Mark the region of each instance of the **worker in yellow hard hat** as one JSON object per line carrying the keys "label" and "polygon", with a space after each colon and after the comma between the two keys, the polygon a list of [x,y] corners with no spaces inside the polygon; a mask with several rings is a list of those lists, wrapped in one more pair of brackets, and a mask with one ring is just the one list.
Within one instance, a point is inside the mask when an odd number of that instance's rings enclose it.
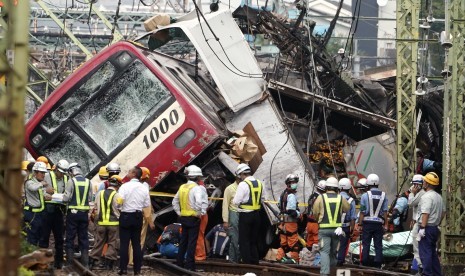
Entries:
{"label": "worker in yellow hard hat", "polygon": [[93,201],[95,198],[95,196],[100,189],[99,188],[100,186],[104,186],[105,181],[107,181],[109,177],[109,174],[107,170],[107,166],[101,166],[99,169],[98,174],[100,181],[96,182],[94,181],[92,184],[92,189]]}
{"label": "worker in yellow hard hat", "polygon": [[22,161],[21,166],[21,173],[22,175],[25,179],[26,181],[28,174],[29,176],[29,172],[27,168],[27,167],[30,162],[31,161],[24,160],[26,161]]}
{"label": "worker in yellow hard hat", "polygon": [[36,161],[37,162],[44,162],[46,164],[50,163],[49,162],[47,157],[43,156],[39,156]]}

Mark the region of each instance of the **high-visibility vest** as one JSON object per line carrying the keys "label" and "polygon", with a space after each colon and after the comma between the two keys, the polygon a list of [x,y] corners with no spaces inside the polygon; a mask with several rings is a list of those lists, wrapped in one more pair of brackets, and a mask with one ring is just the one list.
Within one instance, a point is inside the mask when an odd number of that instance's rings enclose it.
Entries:
{"label": "high-visibility vest", "polygon": [[341,219],[342,197],[341,195],[332,193],[324,193],[322,197],[324,208],[324,214],[322,219],[319,225],[320,228],[336,228],[342,226]]}
{"label": "high-visibility vest", "polygon": [[76,177],[74,179],[73,177],[74,190],[73,194],[68,206],[69,209],[73,209],[78,210],[85,211],[90,209],[88,201],[88,194],[90,185],[90,181],[89,180],[82,177],[78,177],[85,180],[79,180],[78,181]]}
{"label": "high-visibility vest", "polygon": [[251,180],[245,180],[245,183],[247,183],[249,187],[249,192],[250,190],[248,201],[244,204],[240,204],[240,208],[248,210],[259,210],[261,207],[261,197],[263,185],[262,184],[259,180],[249,181]]}
{"label": "high-visibility vest", "polygon": [[114,213],[112,209],[112,203],[113,199],[116,194],[116,190],[106,189],[108,190],[101,191],[100,194],[100,205],[98,225],[105,226],[112,226],[119,225],[119,222]]}
{"label": "high-visibility vest", "polygon": [[[53,188],[54,188],[54,191],[58,193],[58,189],[56,175],[54,171],[51,171],[50,174],[50,176]],[[67,183],[68,179],[67,175],[63,175],[63,180],[65,184]],[[58,202],[53,201],[45,201],[46,203],[61,204],[63,204]]]}
{"label": "high-visibility vest", "polygon": [[194,183],[187,183],[182,185],[181,185],[179,189],[179,196],[181,212],[181,216],[197,216],[197,211],[193,210],[189,202],[189,196],[188,196],[191,189],[195,187],[198,184]]}
{"label": "high-visibility vest", "polygon": [[380,223],[384,223],[384,219],[381,215],[381,209],[383,205],[385,198],[385,193],[381,191],[373,191],[369,190],[371,191],[367,191],[369,210],[368,216],[364,216],[363,222],[364,221]]}
{"label": "high-visibility vest", "polygon": [[[27,199],[27,195],[26,186],[25,189],[25,194],[24,209],[35,213],[43,211],[45,206],[43,190],[42,188],[39,188],[37,192],[38,192],[39,196],[40,203],[40,207],[33,207],[28,204]],[[28,179],[25,183],[25,185],[27,181],[29,181]],[[32,180],[33,182],[32,178],[29,180]]]}
{"label": "high-visibility vest", "polygon": [[[342,220],[342,227],[346,227],[350,226],[350,222],[351,222],[350,220],[346,220],[347,213],[343,212],[342,215],[341,222]],[[350,207],[352,202],[353,202],[353,198],[351,197],[347,200],[349,204]],[[350,209],[349,210],[350,212]]]}

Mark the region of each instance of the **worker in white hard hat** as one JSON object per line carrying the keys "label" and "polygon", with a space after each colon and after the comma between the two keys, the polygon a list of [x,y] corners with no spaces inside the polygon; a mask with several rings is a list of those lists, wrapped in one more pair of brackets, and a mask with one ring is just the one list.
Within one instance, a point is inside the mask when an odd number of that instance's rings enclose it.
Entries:
{"label": "worker in white hard hat", "polygon": [[313,208],[313,212],[319,223],[319,243],[321,258],[321,262],[320,275],[330,275],[330,266],[336,265],[337,261],[337,249],[339,242],[339,236],[343,234],[341,219],[344,212],[349,212],[350,206],[345,198],[338,194],[339,186],[338,180],[334,177],[329,177],[326,181],[326,192],[318,197],[315,201]]}
{"label": "worker in white hard hat", "polygon": [[350,192],[352,188],[352,184],[350,179],[346,178],[341,178],[339,181],[339,185],[340,195],[347,200],[350,206],[349,212],[344,212],[341,219],[342,223],[342,228],[344,232],[344,235],[340,235],[340,242],[337,259],[337,264],[342,266],[345,262],[345,260],[348,251],[352,233],[354,229],[356,217],[356,209],[355,202],[353,197],[351,197]]}
{"label": "worker in white hard hat", "polygon": [[51,198],[50,194],[53,194],[53,188],[46,182],[44,180],[45,175],[48,171],[45,163],[40,161],[35,163],[32,169],[33,173],[31,178],[26,181],[24,185],[25,194],[24,211],[24,230],[26,233],[26,240],[31,244],[37,246],[39,245],[43,223],[43,213],[45,206],[45,200],[50,200]]}
{"label": "worker in white hard hat", "polygon": [[261,181],[253,177],[251,169],[247,164],[239,164],[236,170],[236,174],[240,177],[241,181],[238,186],[237,191],[233,200],[234,205],[238,206],[239,218],[239,248],[243,263],[259,265],[258,242],[259,236],[260,234],[258,230],[260,227],[260,213],[261,205],[264,200],[263,185]]}
{"label": "worker in white hard hat", "polygon": [[313,245],[318,245],[318,221],[313,214],[313,208],[315,200],[322,194],[325,193],[326,180],[320,180],[317,184],[314,193],[310,195],[308,201],[307,214],[306,237],[306,246],[308,250],[312,251]]}
{"label": "worker in white hard hat", "polygon": [[199,184],[203,176],[202,171],[198,166],[192,165],[186,168],[188,182],[182,185],[181,185],[172,202],[173,208],[179,217],[178,222],[180,222],[182,226],[182,231],[178,254],[177,257],[177,265],[193,271],[195,270],[195,252],[200,226],[200,217],[206,214],[208,205],[208,197],[205,188],[201,187]]}
{"label": "worker in white hard hat", "polygon": [[423,177],[420,173],[413,176],[411,183],[410,192],[408,200],[408,205],[412,210],[412,220],[410,226],[412,237],[412,241],[414,258],[411,269],[412,275],[422,271],[422,265],[419,253],[417,237],[418,231],[419,230],[418,225],[418,206],[419,202],[425,191],[422,187],[423,185]]}
{"label": "worker in white hard hat", "polygon": [[[61,269],[63,265],[63,257],[64,241],[63,237],[64,231],[64,217],[66,213],[66,205],[61,202],[47,200],[49,201],[45,201],[45,208],[44,213],[46,214],[43,219],[42,236],[39,245],[42,248],[49,248],[49,243],[50,233],[53,232],[55,246],[54,267],[58,269]],[[55,169],[46,174],[44,179],[52,188],[53,186],[54,193],[63,194],[65,189],[65,186],[68,181],[67,171],[68,171],[69,164],[66,160],[62,159],[55,164]]]}
{"label": "worker in white hard hat", "polygon": [[[369,190],[364,194],[362,196],[360,204],[360,215],[358,225],[362,227],[362,264],[365,266],[370,266],[380,268],[383,262],[382,241],[384,232],[388,230],[388,200],[385,192],[381,191],[378,187],[380,182],[378,175],[374,174],[367,175],[367,185],[369,186]],[[374,263],[369,260],[369,253],[372,239],[373,239],[375,251]]]}

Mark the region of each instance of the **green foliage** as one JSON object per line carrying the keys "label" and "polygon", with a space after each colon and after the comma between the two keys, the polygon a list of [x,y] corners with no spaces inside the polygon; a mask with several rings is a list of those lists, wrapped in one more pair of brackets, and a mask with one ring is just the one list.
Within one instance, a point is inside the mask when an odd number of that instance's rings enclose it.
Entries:
{"label": "green foliage", "polygon": [[21,276],[34,276],[35,274],[34,272],[22,266],[18,268],[18,275]]}
{"label": "green foliage", "polygon": [[31,253],[36,250],[38,249],[38,247],[30,244],[27,242],[24,235],[21,235],[20,246],[20,255],[22,256]]}

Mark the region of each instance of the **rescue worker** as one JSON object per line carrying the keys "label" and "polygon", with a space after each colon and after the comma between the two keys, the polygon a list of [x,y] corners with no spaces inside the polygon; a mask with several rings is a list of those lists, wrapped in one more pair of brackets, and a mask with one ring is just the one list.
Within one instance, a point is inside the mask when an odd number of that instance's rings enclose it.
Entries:
{"label": "rescue worker", "polygon": [[22,161],[21,166],[21,173],[25,181],[26,180],[27,180],[29,175],[29,171],[28,171],[27,167],[30,162],[31,161],[24,160],[26,161]]}
{"label": "rescue worker", "polygon": [[318,243],[318,218],[314,216],[313,212],[313,208],[316,198],[325,192],[325,186],[326,180],[320,180],[316,186],[316,191],[309,197],[307,210],[308,210],[306,230],[306,246],[309,251],[312,251],[313,245]]}
{"label": "rescue worker", "polygon": [[182,226],[182,231],[181,240],[177,257],[177,265],[185,268],[189,270],[195,271],[195,251],[200,225],[200,217],[206,214],[208,203],[208,197],[204,188],[199,185],[203,176],[200,168],[194,165],[187,167],[187,183],[181,185],[172,202],[173,208],[179,217],[178,220]]}
{"label": "rescue worker", "polygon": [[339,235],[339,243],[340,241],[337,259],[337,265],[343,265],[345,262],[345,258],[346,258],[355,224],[356,216],[356,208],[354,199],[349,194],[352,187],[351,181],[347,178],[340,178],[339,183],[340,195],[345,199],[346,199],[350,207],[348,211],[342,213],[342,219],[341,217],[342,225],[342,230],[344,231],[344,235]]}
{"label": "rescue worker", "polygon": [[[119,175],[119,174],[121,171],[120,166],[118,163],[112,162],[106,166],[106,169],[108,173],[108,178],[114,175]],[[105,189],[108,188],[109,182],[106,180],[105,180],[99,184],[98,192]]]}
{"label": "rescue worker", "polygon": [[200,224],[197,242],[196,244],[195,257],[195,261],[202,261],[206,260],[207,255],[205,243],[205,234],[206,228],[208,224],[208,193],[204,182],[202,178],[198,183],[199,185],[204,191],[207,196],[207,213],[203,214],[200,218]]}
{"label": "rescue worker", "polygon": [[[49,242],[51,231],[53,234],[55,247],[54,264],[55,268],[61,269],[63,265],[64,237],[64,217],[66,213],[66,206],[61,202],[47,200],[49,201],[45,201],[45,207],[43,220],[42,235],[39,245],[41,248],[49,248]],[[67,170],[68,172],[69,163],[65,160],[59,160],[55,169],[48,174],[45,175],[45,180],[49,186],[53,188],[54,193],[63,194],[65,189],[65,186],[68,181]]]}
{"label": "rescue worker", "polygon": [[[154,213],[153,208],[151,203],[150,206],[142,209],[143,215],[143,221],[140,240],[141,242],[141,247],[142,251],[143,251],[147,234],[149,223],[152,219],[152,214]],[[140,180],[142,184],[147,190],[150,194],[150,186],[148,182],[150,178],[150,171],[149,169],[145,167],[141,167],[142,173],[141,179]],[[133,255],[132,246],[130,242],[129,253],[129,265],[133,265]]]}
{"label": "rescue worker", "polygon": [[320,275],[330,275],[330,266],[336,266],[337,262],[337,248],[339,241],[339,235],[343,235],[341,219],[343,212],[348,213],[350,206],[346,199],[337,193],[339,188],[338,180],[334,177],[330,177],[326,180],[325,187],[326,193],[319,196],[315,201],[313,207],[313,213],[319,224],[319,243],[321,258],[321,262]]}
{"label": "rescue worker", "polygon": [[417,174],[421,174],[423,175],[427,173],[428,172],[441,170],[442,166],[442,163],[425,158],[424,153],[418,148],[416,148],[417,165],[416,172]]}
{"label": "rescue worker", "polygon": [[[129,242],[133,243],[132,244],[134,263],[133,269],[135,275],[141,274],[142,258],[141,243],[140,239],[143,222],[143,209],[151,206],[149,191],[147,189],[140,181],[142,174],[142,169],[138,165],[129,170],[127,176],[130,180],[121,186],[118,192],[120,195],[118,202],[121,206],[121,211],[119,221],[120,247],[120,265],[118,274],[123,275],[127,274],[127,268],[129,260]],[[152,230],[155,228],[153,221],[149,220],[149,225]]]}
{"label": "rescue worker", "polygon": [[423,268],[423,275],[427,276],[434,275],[434,276],[441,275],[441,267],[436,247],[440,233],[439,227],[445,215],[446,210],[441,196],[435,190],[439,185],[439,178],[437,174],[433,172],[429,172],[423,178],[423,189],[426,191],[421,198],[418,206],[420,215],[418,220],[419,226],[419,230],[417,238],[419,242],[419,253]]}
{"label": "rescue worker", "polygon": [[408,201],[409,191],[407,191],[403,193],[395,200],[395,203],[392,211],[389,218],[389,222],[393,225],[393,228],[391,232],[395,233],[404,231],[403,223],[406,219],[408,211]]}
{"label": "rescue worker", "polygon": [[366,178],[359,178],[355,187],[358,190],[360,197],[368,190],[368,187]]}
{"label": "rescue worker", "polygon": [[[285,263],[298,263],[299,257],[300,246],[298,232],[298,225],[297,223],[300,215],[296,194],[298,185],[299,177],[293,174],[288,174],[285,180],[286,188],[282,193],[279,199],[278,204],[280,211],[280,217],[281,223],[279,227],[280,237],[280,247],[277,253],[276,260]],[[288,259],[286,255],[289,251],[291,259]]]}
{"label": "rescue worker", "polygon": [[158,237],[157,243],[158,249],[161,255],[168,258],[173,259],[177,258],[178,253],[179,249],[179,244],[181,240],[182,225],[179,223],[172,223],[164,228],[163,233]]}
{"label": "rescue worker", "polygon": [[238,184],[240,182],[240,178],[236,175],[236,180],[225,189],[223,197],[222,210],[223,227],[227,232],[230,239],[230,243],[228,255],[230,262],[237,263],[241,260],[240,256],[239,247],[239,215],[237,211],[237,208],[232,202],[237,190]]}
{"label": "rescue worker", "polygon": [[93,199],[94,201],[96,197],[95,197],[98,192],[100,191],[100,187],[104,187],[105,185],[105,180],[106,182],[109,178],[109,174],[106,166],[101,166],[99,169],[98,175],[100,180],[100,182],[92,184],[92,189]]}
{"label": "rescue worker", "polygon": [[[43,213],[45,206],[45,200],[50,200],[51,198],[50,194],[53,194],[53,188],[44,181],[44,178],[47,171],[45,163],[41,162],[36,162],[32,168],[33,174],[31,179],[27,180],[24,184],[25,197],[24,208],[24,226],[27,242],[38,247],[41,237],[41,233],[43,224]],[[44,196],[44,189],[49,194]]]}
{"label": "rescue worker", "polygon": [[[106,189],[97,193],[96,195],[94,208],[97,221],[94,246],[90,254],[90,268],[92,269],[97,261],[100,263],[100,268],[105,268],[109,270],[113,270],[114,264],[118,257],[116,248],[117,244],[119,223],[120,212],[118,208],[118,199],[120,196],[117,192],[122,183],[121,177],[117,175],[114,175],[109,178],[109,187]],[[105,254],[105,258],[103,260],[102,255],[105,243],[107,247]]]}
{"label": "rescue worker", "polygon": [[[384,232],[387,231],[388,226],[388,222],[387,218],[388,214],[388,200],[385,192],[378,189],[379,183],[379,177],[375,174],[370,174],[367,178],[367,184],[370,188],[366,193],[362,195],[360,206],[360,211],[359,226],[362,227],[362,264],[366,266],[372,266],[380,269],[383,261],[382,242]],[[375,258],[372,264],[369,261],[369,253],[372,239],[373,239],[375,251]]]}
{"label": "rescue worker", "polygon": [[419,253],[417,236],[419,228],[418,227],[418,221],[419,217],[418,210],[418,206],[421,198],[426,191],[422,188],[423,184],[423,175],[417,174],[413,176],[411,183],[412,183],[411,189],[410,187],[411,193],[409,194],[408,203],[409,207],[412,208],[412,220],[410,226],[412,238],[413,250],[414,256],[414,260],[412,263],[412,267],[413,273],[420,272],[421,275],[422,269],[422,265]]}
{"label": "rescue worker", "polygon": [[239,164],[236,170],[236,174],[240,177],[241,181],[238,186],[236,193],[233,199],[233,204],[238,206],[239,218],[239,248],[243,263],[248,264],[259,264],[258,246],[258,242],[260,223],[260,212],[262,201],[264,200],[263,185],[261,181],[252,176],[251,168],[246,164]]}
{"label": "rescue worker", "polygon": [[230,239],[226,231],[223,227],[223,224],[218,224],[211,229],[207,234],[205,238],[206,243],[207,253],[209,257],[216,258],[224,258],[227,254],[229,250]]}
{"label": "rescue worker", "polygon": [[68,266],[72,265],[74,254],[74,241],[77,234],[79,247],[81,254],[81,263],[86,267],[88,267],[89,255],[89,244],[88,233],[90,201],[92,197],[92,191],[90,185],[90,180],[86,179],[80,167],[77,163],[71,163],[69,166],[69,172],[70,178],[67,182],[63,196],[63,202],[68,202],[68,211],[66,217],[66,246],[67,264]]}

